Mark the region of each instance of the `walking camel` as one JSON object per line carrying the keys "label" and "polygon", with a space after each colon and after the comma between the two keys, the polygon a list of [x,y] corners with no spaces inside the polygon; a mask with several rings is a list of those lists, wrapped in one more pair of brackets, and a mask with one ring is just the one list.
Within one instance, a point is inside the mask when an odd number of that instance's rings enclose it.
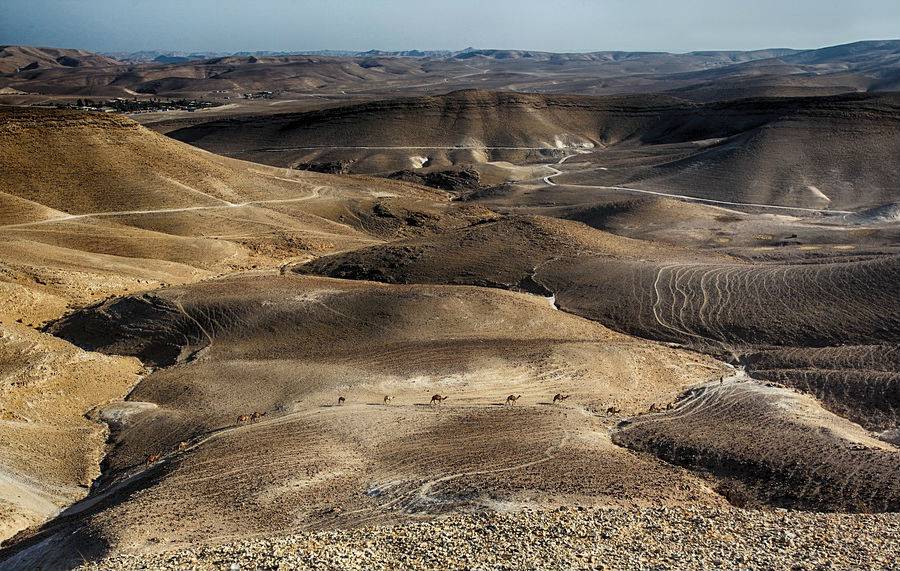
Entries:
{"label": "walking camel", "polygon": [[344,404],[346,400],[347,399],[343,396],[340,396],[338,399],[338,404],[339,406]]}
{"label": "walking camel", "polygon": [[439,405],[445,400],[449,398],[449,396],[441,396],[440,394],[436,394],[431,397],[430,405],[433,406],[436,404]]}
{"label": "walking camel", "polygon": [[617,407],[613,406],[611,406],[607,408],[606,412],[607,416],[608,416],[612,414],[617,414],[621,413],[621,409]]}
{"label": "walking camel", "polygon": [[555,404],[559,402],[562,402],[570,397],[572,395],[564,395],[560,393],[557,393],[553,398],[553,404]]}
{"label": "walking camel", "polygon": [[509,405],[514,405],[518,399],[520,399],[522,395],[509,395],[506,399],[506,404]]}
{"label": "walking camel", "polygon": [[387,405],[395,398],[391,395],[385,395],[383,401],[384,405]]}

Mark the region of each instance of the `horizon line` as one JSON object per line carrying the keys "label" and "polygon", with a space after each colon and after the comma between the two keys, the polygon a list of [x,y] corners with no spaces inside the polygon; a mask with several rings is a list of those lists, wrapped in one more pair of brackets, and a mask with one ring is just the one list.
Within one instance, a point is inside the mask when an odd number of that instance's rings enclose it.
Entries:
{"label": "horizon line", "polygon": [[723,48],[697,49],[685,51],[651,50],[594,49],[579,51],[558,51],[524,48],[498,48],[469,46],[461,49],[426,48],[411,48],[395,49],[373,48],[361,50],[338,48],[278,49],[259,49],[213,50],[148,48],[138,49],[113,49],[97,50],[80,47],[69,47],[29,44],[0,43],[0,48],[15,47],[24,47],[40,49],[61,49],[82,50],[102,54],[129,54],[142,52],[179,53],[202,55],[216,54],[226,55],[264,53],[294,55],[315,54],[323,52],[339,52],[349,54],[362,54],[370,52],[383,52],[389,54],[416,51],[426,53],[444,52],[454,54],[476,51],[521,52],[568,55],[586,55],[600,53],[665,54],[678,55],[685,55],[708,52],[735,52],[742,53],[775,50],[809,51],[864,43],[887,42],[900,42],[899,38],[870,38],[835,44],[830,44],[813,47],[800,47],[774,46],[746,49]]}

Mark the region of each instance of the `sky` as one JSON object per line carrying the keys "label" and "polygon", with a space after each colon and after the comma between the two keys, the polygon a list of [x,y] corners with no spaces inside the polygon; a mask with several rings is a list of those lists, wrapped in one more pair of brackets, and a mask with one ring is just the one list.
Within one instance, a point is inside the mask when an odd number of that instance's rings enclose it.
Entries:
{"label": "sky", "polygon": [[75,48],[104,52],[150,50],[234,52],[239,51],[365,50],[438,49],[456,50],[468,47],[569,52],[612,50],[681,52],[699,50],[734,49],[738,50],[774,47],[814,48],[866,39],[892,39],[900,36],[900,0],[0,0],[0,43]]}

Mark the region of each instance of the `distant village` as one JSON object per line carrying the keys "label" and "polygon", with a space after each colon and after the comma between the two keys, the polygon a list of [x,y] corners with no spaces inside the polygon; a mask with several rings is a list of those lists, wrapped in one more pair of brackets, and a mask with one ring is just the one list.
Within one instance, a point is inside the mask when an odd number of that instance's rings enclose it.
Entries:
{"label": "distant village", "polygon": [[270,91],[256,91],[258,92],[247,93],[243,93],[242,97],[246,99],[274,99],[274,92]]}
{"label": "distant village", "polygon": [[104,100],[80,99],[73,103],[59,103],[56,107],[65,108],[72,108],[103,112],[136,113],[179,110],[191,111],[221,106],[223,103],[196,99],[159,99],[155,98],[147,99],[137,99],[116,98]]}

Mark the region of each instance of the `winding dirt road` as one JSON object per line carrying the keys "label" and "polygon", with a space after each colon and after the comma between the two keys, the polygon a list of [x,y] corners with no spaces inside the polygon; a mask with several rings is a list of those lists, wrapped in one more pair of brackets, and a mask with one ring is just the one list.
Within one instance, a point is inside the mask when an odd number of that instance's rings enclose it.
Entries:
{"label": "winding dirt road", "polygon": [[[550,175],[543,177],[543,181],[547,184],[551,186],[558,186],[551,179],[564,173],[553,166],[549,166],[547,167],[554,171],[554,173]],[[570,154],[562,157],[555,165],[562,165],[565,161],[577,154]]]}
{"label": "winding dirt road", "polygon": [[[551,186],[563,186],[577,188],[621,191],[659,196],[714,205],[769,209],[817,213],[852,215],[852,211],[785,206],[755,203],[747,203],[703,198],[651,190],[620,186],[591,185],[575,184],[562,184],[556,183],[552,179],[564,173],[553,166],[545,165],[555,172],[542,178],[544,183]],[[564,157],[554,164],[560,165],[570,158],[577,155],[571,154]]]}

